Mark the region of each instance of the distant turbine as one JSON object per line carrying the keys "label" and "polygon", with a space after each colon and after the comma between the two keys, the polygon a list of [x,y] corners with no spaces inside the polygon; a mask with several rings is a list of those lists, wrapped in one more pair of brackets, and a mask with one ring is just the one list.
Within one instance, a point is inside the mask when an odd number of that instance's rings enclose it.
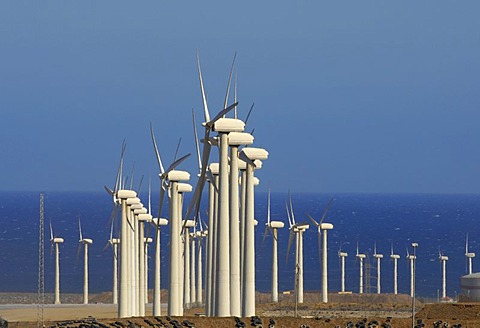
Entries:
{"label": "distant turbine", "polygon": [[383,254],[381,254],[377,253],[376,248],[376,242],[374,245],[374,253],[373,255],[374,257],[377,261],[377,294],[380,294],[381,292],[381,259],[383,258]]}
{"label": "distant turbine", "polygon": [[286,203],[287,217],[289,221],[289,226],[290,232],[288,245],[287,252],[287,260],[293,238],[293,234],[295,234],[296,241],[295,254],[295,287],[296,295],[295,295],[297,303],[303,303],[304,289],[303,279],[304,275],[303,262],[303,234],[308,228],[309,230],[309,225],[305,223],[301,223],[297,224],[295,218],[294,214],[293,207],[290,195],[289,196],[289,207]]}
{"label": "distant turbine", "polygon": [[59,252],[59,244],[63,243],[64,239],[60,237],[54,237],[53,228],[51,222],[50,223],[50,241],[55,247],[55,293],[54,304],[61,304],[60,297],[60,273]]}
{"label": "distant turbine", "polygon": [[340,249],[338,253],[338,255],[341,261],[341,292],[344,293],[345,291],[345,259],[348,255],[348,253],[340,251],[342,250]]}
{"label": "distant turbine", "polygon": [[118,244],[120,244],[120,239],[116,238],[113,238],[113,229],[114,225],[112,224],[114,223],[112,220],[110,235],[110,237],[107,244],[104,249],[109,245],[112,247],[113,257],[113,272],[112,277],[113,275],[112,288],[112,303],[114,304],[118,304]]}
{"label": "distant turbine", "polygon": [[138,261],[138,287],[139,291],[138,296],[138,305],[139,309],[138,314],[140,316],[145,316],[145,307],[147,295],[146,290],[147,283],[146,276],[146,263],[149,261],[146,261],[146,245],[144,231],[144,225],[145,223],[149,224],[152,220],[152,215],[147,213],[146,214],[147,210],[143,207],[142,211],[137,214],[138,226],[138,232],[135,234],[138,238],[138,251],[136,254],[138,257],[136,264]]}
{"label": "distant turbine", "polygon": [[161,273],[161,252],[160,241],[161,231],[160,226],[168,226],[168,220],[164,218],[153,218],[152,221],[155,227],[155,252],[154,275],[154,283],[153,302],[153,306],[152,310],[153,312],[153,316],[161,316],[161,287],[160,283]]}
{"label": "distant turbine", "polygon": [[87,238],[83,238],[80,219],[79,220],[79,243],[84,245],[84,285],[83,289],[84,293],[83,298],[83,304],[88,304],[88,251],[88,246],[92,244],[93,243],[92,239]]}
{"label": "distant turbine", "polygon": [[414,295],[414,287],[415,283],[414,274],[414,262],[416,258],[416,256],[414,255],[410,255],[407,247],[407,259],[409,260],[410,268],[410,295],[413,299]]}
{"label": "distant turbine", "polygon": [[196,250],[197,238],[199,238],[197,234],[196,228],[194,226],[193,232],[190,233],[190,238],[191,242],[190,249],[190,302],[192,306],[192,307],[196,307],[197,302],[196,297]]}
{"label": "distant turbine", "polygon": [[363,294],[363,282],[364,284],[363,277],[363,262],[367,255],[359,253],[358,243],[357,242],[356,255],[356,256],[359,261],[359,294]]}
{"label": "distant turbine", "polygon": [[393,242],[392,242],[390,258],[394,261],[394,293],[395,295],[398,294],[398,260],[400,257],[400,255],[396,254],[394,254],[393,247]]}
{"label": "distant turbine", "polygon": [[442,299],[445,299],[447,295],[446,294],[446,264],[448,260],[448,256],[443,255],[440,251],[439,254],[439,260],[441,261],[442,265]]}
{"label": "distant turbine", "polygon": [[147,238],[144,238],[145,248],[145,280],[144,278],[145,284],[145,303],[147,304],[149,303],[148,292],[148,272],[149,268],[148,263],[149,256],[148,254],[149,244],[153,242],[153,239],[149,237],[145,237]]}
{"label": "distant turbine", "polygon": [[267,217],[267,221],[264,235],[263,240],[266,236],[269,231],[270,231],[272,235],[272,265],[271,288],[271,298],[272,302],[278,302],[278,229],[282,228],[284,227],[284,223],[280,221],[271,221],[271,213],[270,190],[269,188],[268,198]]}
{"label": "distant turbine", "polygon": [[328,261],[327,236],[327,231],[333,229],[333,224],[329,223],[323,223],[323,221],[334,200],[335,199],[331,198],[325,209],[320,222],[315,221],[309,214],[308,216],[317,227],[318,231],[319,248],[320,246],[320,237],[323,231],[323,235],[322,256],[322,302],[327,304],[328,300],[328,271],[327,267]]}
{"label": "distant turbine", "polygon": [[468,261],[468,274],[472,274],[472,260],[475,256],[475,253],[469,251],[468,234],[467,232],[466,241],[466,246],[465,255]]}

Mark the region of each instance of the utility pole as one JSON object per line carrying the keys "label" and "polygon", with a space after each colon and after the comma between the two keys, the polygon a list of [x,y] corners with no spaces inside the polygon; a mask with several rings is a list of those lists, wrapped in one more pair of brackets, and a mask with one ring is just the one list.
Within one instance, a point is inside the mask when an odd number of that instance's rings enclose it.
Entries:
{"label": "utility pole", "polygon": [[44,280],[44,194],[43,191],[40,195],[40,210],[39,233],[38,270],[38,284],[37,307],[37,328],[44,327],[44,305],[45,301]]}

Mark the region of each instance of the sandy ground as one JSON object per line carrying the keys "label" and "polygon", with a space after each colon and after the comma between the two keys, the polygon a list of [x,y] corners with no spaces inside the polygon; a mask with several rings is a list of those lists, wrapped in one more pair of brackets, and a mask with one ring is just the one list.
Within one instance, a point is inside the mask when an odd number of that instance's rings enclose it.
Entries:
{"label": "sandy ground", "polygon": [[[263,323],[263,327],[268,327],[271,319],[275,321],[274,327],[319,327],[323,328],[346,327],[349,321],[355,323],[364,319],[368,322],[378,321],[379,325],[389,323],[390,327],[401,328],[411,327],[410,298],[405,295],[353,295],[348,297],[332,295],[330,304],[319,303],[316,295],[307,293],[306,299],[311,301],[298,306],[297,317],[295,317],[294,307],[290,298],[286,297],[278,303],[268,303],[268,296],[260,294],[258,296],[257,312]],[[120,322],[125,326],[150,327],[145,318],[156,325],[160,323],[156,318],[149,317],[124,319],[117,320],[117,306],[99,302],[108,300],[108,294],[92,295],[91,300],[96,299],[97,304],[82,305],[78,304],[45,305],[44,316],[46,326],[57,326],[62,322],[69,320],[91,320],[92,316],[99,322],[109,326],[115,322]],[[468,327],[480,327],[480,304],[469,303],[433,304],[419,304],[416,318],[421,318],[427,327],[433,327],[433,323],[439,319],[451,325],[461,323],[463,328]],[[33,304],[12,304],[11,300],[24,301],[31,300],[34,294],[0,293],[0,316],[9,322],[9,327],[31,327],[36,326],[37,314],[37,306]],[[179,318],[172,318],[181,322],[187,320],[193,323],[196,328],[228,327],[235,327],[235,318],[208,318],[197,316],[203,312],[203,308],[194,308],[185,311],[185,317]],[[61,300],[65,303],[66,298],[72,301],[81,300],[81,295],[72,295]],[[81,327],[81,322],[69,322],[68,327]],[[242,318],[247,327],[251,327],[249,318]],[[160,320],[170,327],[166,317],[162,316]],[[151,313],[151,303],[147,308],[147,313]]]}

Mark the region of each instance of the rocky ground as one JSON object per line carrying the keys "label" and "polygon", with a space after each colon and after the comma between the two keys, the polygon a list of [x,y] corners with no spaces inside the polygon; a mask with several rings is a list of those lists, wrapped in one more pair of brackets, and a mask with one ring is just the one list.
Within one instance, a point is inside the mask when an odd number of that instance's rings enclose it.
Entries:
{"label": "rocky ground", "polygon": [[[257,322],[257,327],[294,327],[298,328],[313,327],[327,328],[346,327],[350,324],[354,327],[363,323],[365,327],[383,327],[412,328],[411,311],[411,299],[406,295],[351,295],[347,296],[334,294],[330,295],[330,303],[325,304],[318,302],[318,296],[314,293],[306,293],[306,302],[298,306],[296,311],[290,295],[283,295],[283,299],[278,303],[268,303],[268,295],[258,294],[257,314],[261,323]],[[62,300],[64,304],[60,307],[48,306],[45,313],[46,327],[60,327],[163,327],[175,327],[175,319],[183,327],[193,326],[199,328],[226,327],[241,327],[240,319],[247,327],[254,327],[250,318],[236,319],[232,318],[208,318],[200,316],[203,308],[195,308],[185,311],[185,316],[180,318],[154,317],[122,319],[115,319],[116,307],[105,303],[112,299],[110,293],[91,295],[90,302],[99,304],[81,305],[73,305],[81,301],[81,295],[62,295]],[[418,303],[416,319],[421,319],[425,327],[434,327],[435,322],[443,321],[439,327],[444,327],[444,323],[448,323],[450,328],[461,323],[461,328],[470,327],[480,327],[480,304],[469,303],[425,304]],[[36,294],[0,293],[0,303],[17,305],[0,305],[0,317],[6,318],[9,322],[8,327],[31,327],[36,326],[36,307],[32,305],[21,305],[29,302],[33,304],[36,300]],[[71,300],[72,304],[68,305],[66,300]]]}

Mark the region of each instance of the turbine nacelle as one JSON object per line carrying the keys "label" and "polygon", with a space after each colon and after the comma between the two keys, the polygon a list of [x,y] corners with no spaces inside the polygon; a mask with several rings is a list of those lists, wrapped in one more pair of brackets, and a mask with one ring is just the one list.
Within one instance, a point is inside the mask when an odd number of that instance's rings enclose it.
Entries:
{"label": "turbine nacelle", "polygon": [[475,257],[475,253],[471,252],[470,253],[466,253],[465,256],[469,258],[474,258]]}
{"label": "turbine nacelle", "polygon": [[284,228],[285,224],[283,222],[279,221],[272,221],[268,223],[266,223],[266,225],[267,227],[275,229],[282,228]]}
{"label": "turbine nacelle", "polygon": [[64,243],[64,239],[60,237],[57,237],[50,240],[52,241],[50,242],[55,243]]}
{"label": "turbine nacelle", "polygon": [[137,197],[130,197],[126,199],[126,201],[127,205],[131,205],[129,206],[136,204],[140,204],[141,202],[139,198]]}
{"label": "turbine nacelle", "polygon": [[333,229],[333,224],[329,223],[322,223],[318,225],[318,228],[321,230],[329,230]]}
{"label": "turbine nacelle", "polygon": [[89,244],[89,245],[93,243],[93,240],[89,238],[84,238],[80,240],[79,239],[79,243],[85,244]]}
{"label": "turbine nacelle", "polygon": [[344,252],[340,252],[338,253],[339,257],[347,257],[348,255],[348,253]]}
{"label": "turbine nacelle", "polygon": [[161,219],[156,218],[152,218],[152,221],[155,225],[160,226],[167,226],[168,224],[168,219],[164,218],[159,218]]}
{"label": "turbine nacelle", "polygon": [[153,241],[153,239],[149,237],[148,238],[144,238],[144,243],[152,243]]}
{"label": "turbine nacelle", "polygon": [[195,227],[196,223],[194,220],[186,220],[186,223],[185,221],[184,225],[186,228],[191,228]]}
{"label": "turbine nacelle", "polygon": [[391,253],[390,258],[395,259],[399,259],[400,257],[400,255],[396,254],[392,254]]}
{"label": "turbine nacelle", "polygon": [[373,254],[374,258],[378,259],[382,259],[383,258],[383,254],[374,254],[374,256]]}
{"label": "turbine nacelle", "polygon": [[[135,209],[133,211],[135,215],[147,214],[148,212],[148,210],[142,206],[141,208]],[[133,204],[132,206],[134,206]]]}
{"label": "turbine nacelle", "polygon": [[366,255],[364,254],[357,254],[356,257],[360,259],[365,259],[366,257]]}
{"label": "turbine nacelle", "polygon": [[171,170],[167,175],[167,179],[170,181],[176,182],[183,181],[187,181],[190,179],[190,175],[187,171],[175,170]]}
{"label": "turbine nacelle", "polygon": [[193,189],[192,185],[191,185],[187,183],[178,183],[178,192],[181,193],[187,192],[191,192]]}
{"label": "turbine nacelle", "polygon": [[247,159],[251,161],[260,160],[264,160],[268,159],[269,152],[262,148],[247,147],[249,148],[244,148],[241,153],[245,155]]}
{"label": "turbine nacelle", "polygon": [[239,132],[243,132],[245,128],[245,123],[239,119],[229,118],[220,118],[214,122],[213,127],[213,131],[214,131],[222,133]]}
{"label": "turbine nacelle", "polygon": [[120,239],[118,238],[113,238],[109,240],[109,243],[113,245],[114,244],[120,244]]}
{"label": "turbine nacelle", "polygon": [[138,221],[147,222],[151,222],[152,220],[152,215],[150,214],[144,213],[140,213],[142,214],[138,214]]}
{"label": "turbine nacelle", "polygon": [[209,168],[210,172],[214,175],[219,175],[219,163],[211,163],[209,166]]}
{"label": "turbine nacelle", "polygon": [[254,139],[254,138],[251,134],[243,132],[230,132],[228,136],[228,142],[230,146],[232,146],[249,145],[253,143]]}
{"label": "turbine nacelle", "polygon": [[131,190],[119,190],[117,193],[117,197],[122,200],[128,199],[130,198],[134,198],[138,195],[137,194],[135,191]]}
{"label": "turbine nacelle", "polygon": [[440,261],[448,261],[448,256],[440,255],[442,256],[439,256]]}

